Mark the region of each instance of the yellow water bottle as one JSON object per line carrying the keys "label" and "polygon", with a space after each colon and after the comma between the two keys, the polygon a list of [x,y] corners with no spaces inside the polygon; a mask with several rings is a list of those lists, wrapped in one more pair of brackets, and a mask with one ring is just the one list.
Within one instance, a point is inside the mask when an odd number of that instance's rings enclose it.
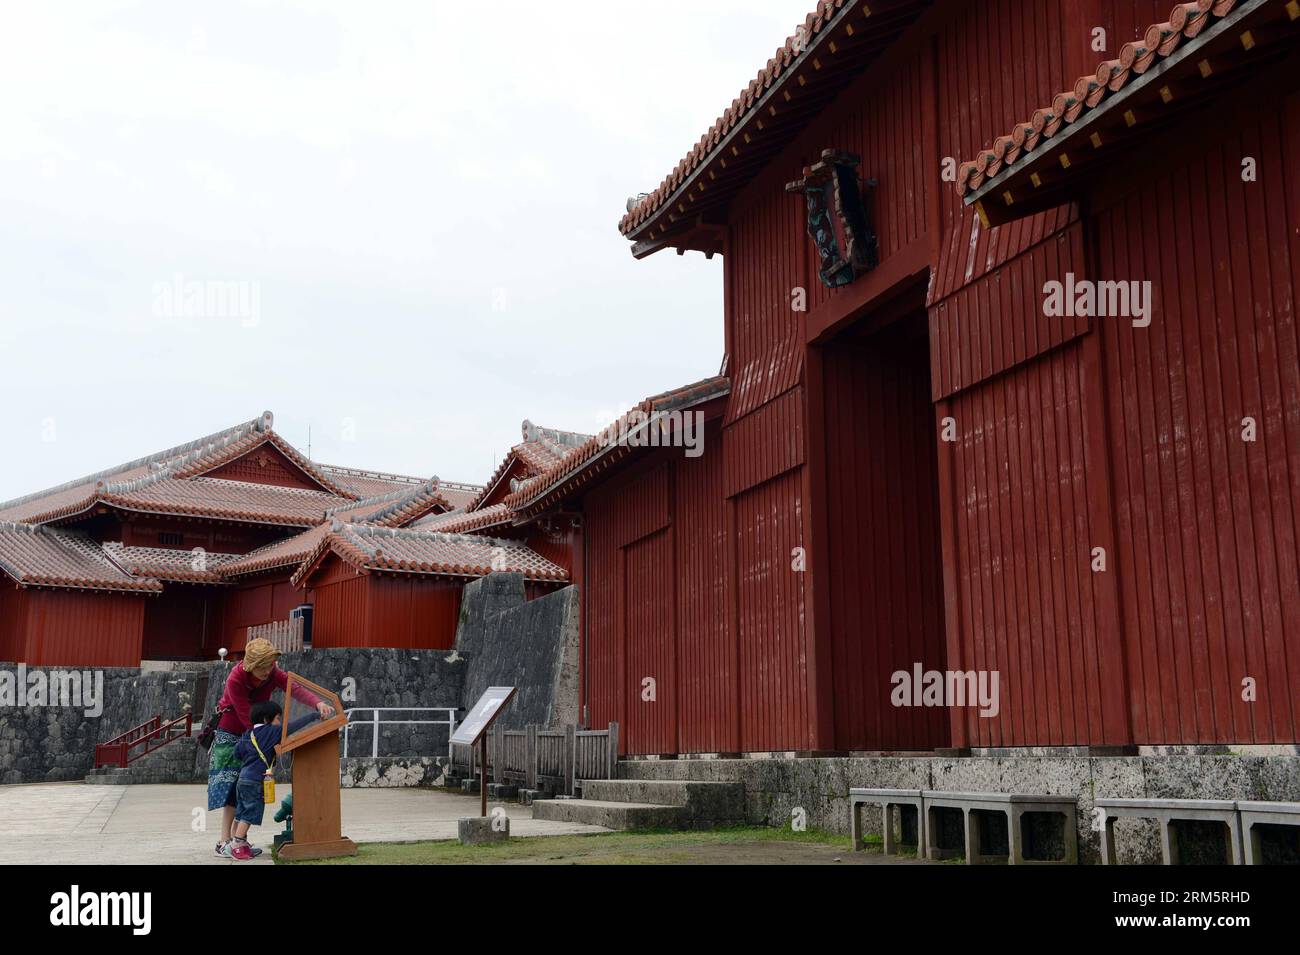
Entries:
{"label": "yellow water bottle", "polygon": [[264,804],[270,804],[276,802],[275,789],[275,782],[273,774],[269,767],[264,776],[263,784]]}

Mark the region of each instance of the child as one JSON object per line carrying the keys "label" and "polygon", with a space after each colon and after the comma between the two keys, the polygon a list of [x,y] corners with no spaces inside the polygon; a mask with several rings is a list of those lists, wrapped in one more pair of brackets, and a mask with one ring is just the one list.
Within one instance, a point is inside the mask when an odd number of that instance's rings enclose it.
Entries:
{"label": "child", "polygon": [[[281,707],[273,701],[255,703],[249,712],[253,727],[236,744],[235,755],[242,763],[236,786],[236,805],[235,822],[232,832],[231,857],[237,860],[250,860],[256,853],[246,840],[250,825],[261,825],[265,803],[263,780],[272,770],[276,759],[275,747],[281,740]],[[321,715],[314,711],[290,723],[289,734],[294,734]]]}

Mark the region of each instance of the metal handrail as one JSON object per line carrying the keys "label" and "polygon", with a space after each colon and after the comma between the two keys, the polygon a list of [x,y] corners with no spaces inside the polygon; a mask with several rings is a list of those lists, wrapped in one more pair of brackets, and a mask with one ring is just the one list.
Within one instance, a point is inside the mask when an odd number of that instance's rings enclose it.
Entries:
{"label": "metal handrail", "polygon": [[[451,756],[451,737],[455,732],[457,707],[355,707],[344,710],[349,722],[344,726],[344,740],[343,757],[347,759],[351,726],[373,726],[371,758],[378,757],[379,725],[446,725],[448,729],[448,758]],[[379,714],[393,712],[414,713],[441,712],[447,714],[445,719],[431,720],[391,719],[381,718]],[[363,712],[373,714],[371,720],[353,720],[353,713]]]}
{"label": "metal handrail", "polygon": [[[159,749],[176,739],[192,736],[192,713],[187,713],[164,724],[160,714],[106,742],[95,745],[94,760],[96,769],[108,766],[126,767],[131,762]],[[130,751],[142,745],[144,750],[133,755]],[[179,730],[184,723],[183,733]]]}

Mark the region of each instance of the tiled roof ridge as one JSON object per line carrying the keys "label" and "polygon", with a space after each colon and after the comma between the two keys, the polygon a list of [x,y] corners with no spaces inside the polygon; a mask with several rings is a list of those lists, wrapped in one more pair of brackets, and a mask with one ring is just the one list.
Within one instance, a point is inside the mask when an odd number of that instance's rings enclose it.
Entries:
{"label": "tiled roof ridge", "polygon": [[579,470],[605,450],[617,445],[615,440],[625,429],[633,415],[639,415],[638,426],[644,425],[656,415],[672,411],[694,403],[704,396],[715,397],[728,393],[731,384],[726,376],[711,376],[687,385],[647,397],[578,447],[571,449],[549,469],[520,483],[503,501],[513,509],[520,509],[532,500],[538,490],[551,487]]}
{"label": "tiled roof ridge", "polygon": [[368,515],[365,521],[382,525],[395,520],[400,524],[410,519],[412,512],[417,514],[439,504],[447,511],[452,510],[452,505],[440,492],[441,485],[439,479],[435,476],[411,492]]}
{"label": "tiled roof ridge", "polygon": [[[426,481],[421,484],[412,485],[333,506],[325,510],[323,520],[327,520],[344,511],[352,511],[365,508],[369,506],[377,506],[408,498],[424,484],[429,483]],[[436,477],[430,480],[437,481]]]}
{"label": "tiled roof ridge", "polygon": [[[328,533],[301,564],[290,580],[297,587],[330,551],[346,562],[366,570],[419,572],[452,576],[484,576],[495,569],[480,557],[483,548],[501,548],[502,554],[519,558],[520,572],[530,579],[556,582],[568,579],[568,574],[562,568],[533,551],[520,541],[487,537],[483,535],[458,534],[350,523],[335,520]],[[385,552],[385,541],[424,543],[457,544],[472,548],[466,561],[439,559],[436,551],[426,559],[414,559]]]}
{"label": "tiled roof ridge", "polygon": [[525,443],[531,440],[541,442],[550,447],[572,448],[578,446],[590,438],[590,434],[551,428],[536,425],[529,420],[525,419],[521,427]]}
{"label": "tiled roof ridge", "polygon": [[302,549],[291,549],[273,557],[267,557],[271,552],[291,544],[299,538],[308,538],[314,534],[329,535],[329,526],[323,522],[298,533],[261,546],[239,557],[228,565],[221,568],[223,578],[255,573],[283,567],[299,565],[316,550],[318,541]]}
{"label": "tiled roof ridge", "polygon": [[[118,496],[133,493],[169,480],[183,480],[188,483],[234,485],[252,489],[273,488],[276,493],[305,497],[315,496],[326,497],[337,497],[342,496],[317,488],[305,488],[261,483],[221,477],[212,477],[205,475],[182,479],[177,478],[173,475],[165,473],[105,486],[101,489],[105,496]],[[335,507],[347,508],[357,502],[350,501]]]}
{"label": "tiled roof ridge", "polygon": [[503,502],[499,502],[473,511],[451,512],[429,518],[430,524],[419,522],[409,528],[415,530],[435,530],[446,533],[464,534],[480,527],[487,527],[512,521],[515,515],[515,511]]}
{"label": "tiled roof ridge", "polygon": [[381,526],[372,524],[350,523],[343,525],[342,531],[380,539],[389,538],[412,540],[437,540],[455,543],[460,542],[479,544],[488,543],[498,546],[523,546],[519,541],[488,537],[484,535],[471,535],[431,530],[421,530],[417,528],[398,528]]}
{"label": "tiled roof ridge", "polygon": [[269,411],[257,418],[166,450],[157,452],[123,464],[104,469],[93,474],[0,503],[0,510],[4,510],[83,486],[98,484],[113,476],[142,467],[159,465],[177,457],[236,435],[243,436],[264,426],[269,427],[273,417]]}
{"label": "tiled roof ridge", "polygon": [[1144,74],[1161,59],[1170,56],[1182,45],[1204,37],[1212,20],[1221,20],[1250,0],[1192,0],[1175,4],[1167,20],[1150,25],[1141,39],[1125,43],[1116,58],[1099,62],[1095,71],[1078,78],[1072,88],[1057,94],[1050,105],[1035,110],[1029,120],[1018,122],[1008,134],[995,137],[990,147],[979,150],[975,159],[959,163],[956,186],[959,196],[973,191],[1017,161],[1030,155],[1043,141],[1052,137],[1066,124],[1074,123],[1089,110],[1098,107],[1107,96],[1119,93],[1133,77]]}
{"label": "tiled roof ridge", "polygon": [[341,476],[359,477],[415,485],[425,482],[425,478],[379,471],[313,462],[317,468],[323,471]]}
{"label": "tiled roof ridge", "polygon": [[844,8],[853,6],[856,0],[820,0],[815,8],[777,50],[755,77],[740,93],[687,154],[662,181],[658,187],[643,198],[619,221],[619,230],[626,236],[667,202],[691,171],[703,163],[729,132],[747,117],[767,89],[794,65],[807,55],[813,46],[812,38],[823,30]]}
{"label": "tiled roof ridge", "polygon": [[585,434],[542,427],[525,418],[521,425],[521,433],[523,440],[511,448],[479,491],[465,507],[467,512],[479,510],[484,502],[505,476],[514,461],[521,461],[530,473],[525,477],[532,477],[548,469],[572,449],[579,447],[593,436]]}

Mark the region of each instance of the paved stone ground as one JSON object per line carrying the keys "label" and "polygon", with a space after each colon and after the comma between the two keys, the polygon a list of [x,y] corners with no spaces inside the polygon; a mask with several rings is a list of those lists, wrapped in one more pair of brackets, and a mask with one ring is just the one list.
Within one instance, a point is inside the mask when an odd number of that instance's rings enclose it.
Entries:
{"label": "paved stone ground", "polygon": [[[212,853],[221,826],[219,813],[207,813],[205,785],[153,785],[107,786],[72,782],[0,786],[0,864],[235,864]],[[479,798],[426,789],[343,789],[342,794],[343,833],[357,842],[396,842],[457,838],[457,818],[479,814]],[[607,831],[598,827],[531,819],[531,809],[510,803],[501,803],[511,820],[511,836],[563,835]],[[268,806],[262,827],[253,829],[252,843],[268,847],[281,826],[273,822],[274,806]],[[277,785],[278,799],[291,791],[287,785]],[[271,864],[269,851],[253,864]]]}

